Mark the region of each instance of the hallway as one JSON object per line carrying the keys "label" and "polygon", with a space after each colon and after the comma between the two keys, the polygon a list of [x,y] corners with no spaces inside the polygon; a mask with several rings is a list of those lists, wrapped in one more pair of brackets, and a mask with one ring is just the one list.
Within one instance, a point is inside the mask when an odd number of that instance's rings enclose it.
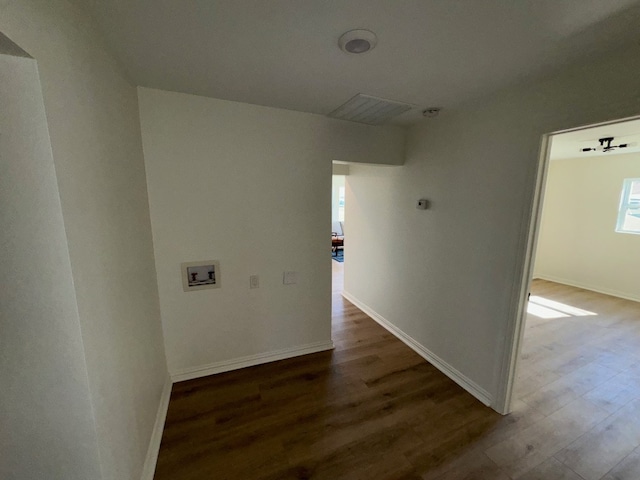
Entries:
{"label": "hallway", "polygon": [[333,350],[174,384],[155,479],[160,480],[192,480],[208,478],[231,480],[336,479],[389,480],[508,480],[637,480],[640,476],[640,360],[636,347],[640,330],[640,304],[546,282],[533,282],[533,299],[561,309],[570,302],[574,313],[597,311],[598,315],[551,318],[529,317],[512,414],[504,417],[484,406],[341,296],[343,264],[333,261]]}
{"label": "hallway", "polygon": [[[333,295],[333,329],[334,351],[318,353],[179,383],[174,385],[155,478],[159,480],[190,480],[216,478],[228,480],[337,479],[414,480],[437,477],[450,467],[449,461],[472,447],[475,441],[486,435],[499,440],[507,430],[496,429],[500,425],[508,427],[512,422],[484,406],[341,296],[341,284],[336,281]],[[493,479],[507,478],[481,452],[468,459]],[[332,261],[334,274],[340,274],[344,264]]]}

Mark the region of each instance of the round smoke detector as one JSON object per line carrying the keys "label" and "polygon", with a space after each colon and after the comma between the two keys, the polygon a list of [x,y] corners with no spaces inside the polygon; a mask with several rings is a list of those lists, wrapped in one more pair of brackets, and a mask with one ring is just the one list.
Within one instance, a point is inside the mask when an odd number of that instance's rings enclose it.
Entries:
{"label": "round smoke detector", "polygon": [[373,32],[366,30],[359,30],[352,30],[345,33],[339,38],[339,45],[340,49],[349,54],[362,54],[370,51],[377,45],[377,37]]}

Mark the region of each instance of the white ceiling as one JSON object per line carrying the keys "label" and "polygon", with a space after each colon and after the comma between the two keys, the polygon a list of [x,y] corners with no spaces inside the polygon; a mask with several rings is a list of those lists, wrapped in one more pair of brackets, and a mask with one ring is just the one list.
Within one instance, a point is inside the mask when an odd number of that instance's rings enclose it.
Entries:
{"label": "white ceiling", "polygon": [[[401,115],[401,124],[421,119],[420,110],[431,105],[451,109],[465,101],[533,75],[543,75],[566,62],[582,61],[640,39],[640,0],[214,0],[74,0],[89,5],[109,44],[129,75],[138,85],[326,115],[357,93],[418,105],[419,109]],[[354,28],[370,29],[379,36],[376,49],[359,56],[345,54],[336,46],[341,33]]]}
{"label": "white ceiling", "polygon": [[[574,158],[589,158],[597,156],[607,156],[640,152],[640,119],[603,126],[594,127],[556,135],[553,136],[551,146],[550,159],[554,160]],[[614,137],[613,145],[618,145],[622,143],[635,144],[623,149],[618,149],[604,153],[599,151],[593,152],[581,152],[581,148],[599,147],[599,139],[606,137]],[[640,154],[638,158],[640,161]]]}

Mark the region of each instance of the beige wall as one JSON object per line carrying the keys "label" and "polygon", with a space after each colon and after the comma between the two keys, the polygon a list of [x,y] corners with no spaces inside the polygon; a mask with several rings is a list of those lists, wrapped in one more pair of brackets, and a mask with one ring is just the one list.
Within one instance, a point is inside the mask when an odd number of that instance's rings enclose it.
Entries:
{"label": "beige wall", "polygon": [[[179,379],[236,367],[282,354],[290,355],[308,348],[330,347],[330,244],[332,159],[385,161],[385,152],[390,152],[390,163],[402,158],[405,132],[397,128],[366,127],[321,116],[149,89],[139,88],[139,99],[162,317],[170,372]],[[184,293],[180,275],[180,263],[211,259],[220,260],[221,288]],[[283,286],[283,271],[298,271],[298,284]],[[249,275],[260,276],[260,289],[249,289]]]}
{"label": "beige wall", "polygon": [[166,375],[165,363],[140,133],[136,89],[128,83],[96,33],[98,29],[90,17],[72,3],[62,0],[3,1],[0,5],[0,30],[36,59],[40,74],[56,172],[86,360],[89,386],[96,427],[103,478],[117,480],[140,478]]}
{"label": "beige wall", "polygon": [[343,164],[333,163],[332,171],[333,175],[348,175],[349,173],[349,165]]}
{"label": "beige wall", "polygon": [[0,466],[0,478],[7,480],[39,479],[80,480],[100,478],[96,432],[88,384],[87,371],[67,243],[39,79],[35,60],[0,55],[0,187],[0,323]]}
{"label": "beige wall", "polygon": [[551,161],[549,167],[535,263],[534,277],[542,278],[640,301],[640,282],[637,275],[640,270],[640,235],[615,232],[623,180],[627,178],[640,178],[640,153],[557,160]]}
{"label": "beige wall", "polygon": [[[640,84],[637,80],[640,63],[636,48],[602,60],[597,69],[585,65],[568,68],[545,80],[512,88],[424,121],[410,129],[406,163],[399,169],[377,169],[373,167],[352,167],[347,182],[346,215],[348,219],[349,257],[345,267],[345,290],[442,361],[444,365],[478,393],[486,392],[489,400],[499,409],[503,396],[504,359],[510,352],[513,320],[517,316],[526,243],[542,134],[637,114],[640,97]],[[431,208],[426,211],[415,210],[415,202],[422,197],[431,199]]]}

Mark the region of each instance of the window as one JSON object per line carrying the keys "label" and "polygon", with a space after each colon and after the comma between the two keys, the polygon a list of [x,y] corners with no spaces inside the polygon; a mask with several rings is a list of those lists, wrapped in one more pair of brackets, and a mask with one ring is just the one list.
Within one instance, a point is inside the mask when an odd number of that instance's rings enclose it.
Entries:
{"label": "window", "polygon": [[640,178],[629,178],[624,180],[623,185],[616,230],[617,232],[626,233],[640,234]]}
{"label": "window", "polygon": [[343,186],[339,187],[338,202],[338,220],[344,222],[344,218],[345,198],[345,188],[346,187]]}

